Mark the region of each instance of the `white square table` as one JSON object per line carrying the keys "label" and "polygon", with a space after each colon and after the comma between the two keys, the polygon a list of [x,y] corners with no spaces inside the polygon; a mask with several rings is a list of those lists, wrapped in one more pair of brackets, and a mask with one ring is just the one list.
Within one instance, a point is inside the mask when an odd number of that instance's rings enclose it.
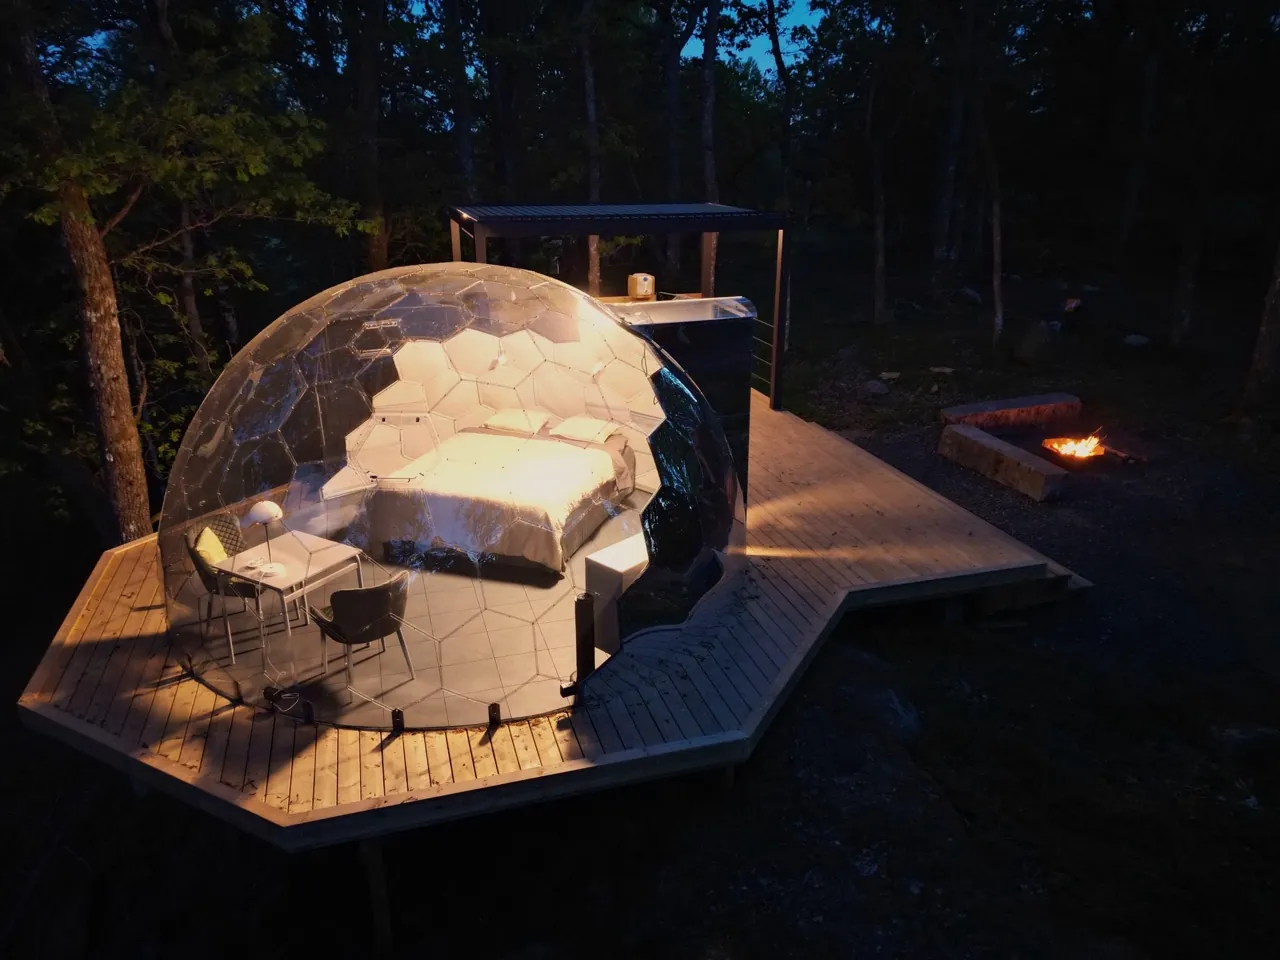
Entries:
{"label": "white square table", "polygon": [[300,531],[286,531],[265,542],[219,561],[214,567],[221,573],[252,582],[279,595],[286,633],[292,654],[292,633],[287,604],[294,600],[302,600],[304,622],[310,623],[305,601],[307,593],[355,568],[358,586],[364,586],[360,549]]}
{"label": "white square table", "polygon": [[649,557],[643,534],[637,533],[587,556],[585,562],[585,589],[594,596],[595,628],[595,647],[611,654],[616,653],[620,646],[620,629],[617,605],[618,598],[647,569]]}

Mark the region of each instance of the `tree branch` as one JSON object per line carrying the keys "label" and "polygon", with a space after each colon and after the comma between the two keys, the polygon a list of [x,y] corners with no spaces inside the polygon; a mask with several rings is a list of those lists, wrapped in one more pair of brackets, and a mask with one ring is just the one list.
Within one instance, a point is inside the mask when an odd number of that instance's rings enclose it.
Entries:
{"label": "tree branch", "polygon": [[119,262],[127,262],[148,251],[168,244],[185,233],[206,228],[227,216],[234,215],[234,211],[229,210],[214,215],[204,220],[196,221],[186,226],[172,231],[148,243],[141,245],[119,259]]}
{"label": "tree branch", "polygon": [[102,239],[127,216],[136,203],[144,189],[146,182],[140,182],[127,199],[123,205],[103,226],[99,231],[99,238]]}

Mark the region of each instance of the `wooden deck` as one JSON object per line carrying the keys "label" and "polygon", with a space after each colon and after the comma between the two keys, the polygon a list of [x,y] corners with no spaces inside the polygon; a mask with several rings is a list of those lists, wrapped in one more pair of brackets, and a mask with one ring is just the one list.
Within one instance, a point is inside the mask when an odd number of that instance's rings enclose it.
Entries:
{"label": "wooden deck", "polygon": [[1040,600],[1085,582],[854,445],[788,413],[771,411],[758,393],[752,400],[748,571],[696,609],[688,624],[633,639],[589,680],[583,704],[569,712],[487,728],[405,733],[316,727],[225,700],[184,671],[164,638],[167,624],[154,536],[104,553],[19,701],[27,723],[286,849],[306,849],[617,785],[744,761],[842,613],[856,607],[977,592],[1005,603],[1017,592]]}

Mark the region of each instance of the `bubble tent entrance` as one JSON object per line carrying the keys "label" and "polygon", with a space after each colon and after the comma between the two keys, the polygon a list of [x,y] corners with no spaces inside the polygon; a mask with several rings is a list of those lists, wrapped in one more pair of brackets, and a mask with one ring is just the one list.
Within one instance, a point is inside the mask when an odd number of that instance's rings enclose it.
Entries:
{"label": "bubble tent entrance", "polygon": [[575,671],[573,597],[587,590],[595,597],[596,625],[614,644],[660,624],[681,621],[742,557],[746,516],[730,452],[714,412],[696,386],[669,356],[582,291],[530,271],[492,265],[450,263],[400,268],[362,277],[323,292],[284,314],[231,360],[189,426],[171,473],[158,531],[170,636],[194,674],[225,696],[344,726],[390,728],[397,709],[409,729],[483,724],[495,703],[502,719],[539,715],[568,705],[561,691]]}

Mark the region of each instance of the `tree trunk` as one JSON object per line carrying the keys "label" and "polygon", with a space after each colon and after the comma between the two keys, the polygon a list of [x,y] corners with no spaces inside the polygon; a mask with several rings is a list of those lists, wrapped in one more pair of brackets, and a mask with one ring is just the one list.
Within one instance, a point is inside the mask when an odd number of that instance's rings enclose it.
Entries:
{"label": "tree trunk", "polygon": [[[179,242],[182,254],[182,262],[179,283],[179,297],[184,325],[191,344],[192,353],[206,390],[211,383],[211,362],[199,311],[194,279],[195,271],[194,239],[192,235],[191,203],[185,197],[180,203],[180,229]],[[161,42],[161,49],[156,53],[154,78],[157,91],[161,97],[166,96],[172,61],[181,53],[168,19],[168,0],[152,0],[151,8],[155,27]],[[137,420],[142,421],[143,403],[138,403]],[[141,375],[140,361],[135,366]],[[136,351],[131,345],[131,353],[136,356]],[[144,381],[136,378],[139,385]]]}
{"label": "tree trunk", "polygon": [[[116,297],[106,249],[96,228],[86,192],[81,186],[68,180],[57,189],[63,235],[81,294],[82,334],[94,412],[102,447],[104,476],[120,542],[144,536],[151,532],[149,497],[140,441],[133,414],[123,352]],[[18,39],[20,68],[32,92],[41,126],[41,145],[52,153],[60,148],[61,134],[31,34],[24,31]]]}
{"label": "tree trunk", "polygon": [[182,231],[180,238],[182,254],[182,271],[180,279],[180,296],[186,329],[192,344],[193,354],[203,382],[208,386],[212,380],[211,361],[200,317],[194,278],[195,268],[194,240],[192,234],[190,204],[183,200],[180,209],[180,224]]}
{"label": "tree trunk", "polygon": [[947,114],[947,126],[942,147],[938,197],[934,215],[932,260],[933,268],[932,284],[935,295],[939,294],[947,275],[948,255],[953,219],[957,173],[964,136],[964,117],[969,81],[969,70],[974,22],[974,4],[970,3],[966,12],[964,24],[957,48],[950,103]]}
{"label": "tree trunk", "polygon": [[1178,348],[1184,344],[1192,329],[1197,278],[1203,239],[1203,233],[1199,209],[1195,208],[1187,212],[1183,225],[1177,277],[1173,299],[1170,343]]}
{"label": "tree trunk", "polygon": [[1255,349],[1240,404],[1240,413],[1252,413],[1269,400],[1274,392],[1277,355],[1280,351],[1280,247],[1278,247],[1271,282],[1265,298]]}
{"label": "tree trunk", "polygon": [[466,200],[474,202],[477,196],[474,142],[472,132],[472,109],[466,58],[465,37],[459,0],[442,0],[442,14],[445,52],[449,65],[449,81],[452,88],[452,119],[454,142]]}
{"label": "tree trunk", "polygon": [[514,89],[509,61],[511,55],[494,48],[507,40],[509,18],[503,0],[481,0],[481,29],[487,42],[484,57],[491,126],[494,142],[494,152],[498,159],[500,177],[503,187],[503,199],[511,203],[518,199],[518,140],[515,129],[514,100]]}
{"label": "tree trunk", "polygon": [[234,304],[229,295],[229,288],[225,283],[219,282],[217,286],[217,300],[222,316],[225,335],[229,348],[229,355],[234,356],[240,343],[240,335],[237,317]]}
{"label": "tree trunk", "polygon": [[356,104],[358,139],[358,181],[360,186],[362,218],[373,222],[375,230],[366,235],[366,268],[370,272],[386,269],[388,261],[388,232],[380,181],[378,136],[381,105],[381,49],[383,29],[386,16],[387,0],[363,0],[356,63]]}
{"label": "tree trunk", "polygon": [[[719,203],[719,195],[715,145],[716,87],[719,35],[722,0],[708,0],[703,31],[703,56],[701,138],[703,164],[704,194],[708,202]],[[711,235],[703,254],[708,260],[704,267],[714,290],[718,248],[718,232]]]}
{"label": "tree trunk", "polygon": [[1123,261],[1129,238],[1136,220],[1138,205],[1149,148],[1157,93],[1158,63],[1157,52],[1153,49],[1148,53],[1144,67],[1138,125],[1126,178],[1112,261],[1119,264]]}
{"label": "tree trunk", "polygon": [[776,0],[766,0],[767,26],[776,73],[782,92],[782,112],[780,128],[780,156],[782,171],[782,203],[784,211],[790,209],[791,120],[793,105],[793,91],[791,77],[784,61],[781,49]]}
{"label": "tree trunk", "polygon": [[893,318],[887,304],[886,275],[886,210],[883,165],[883,145],[878,139],[873,138],[870,147],[870,161],[873,199],[875,260],[874,265],[874,296],[873,315],[875,323],[889,323]]}
{"label": "tree trunk", "polygon": [[[62,488],[74,501],[83,516],[87,517],[101,542],[114,542],[119,536],[114,514],[101,486],[100,480],[81,457],[50,450],[42,458],[49,472],[50,482]],[[20,405],[18,411],[25,417],[36,419],[46,410],[50,401],[42,380],[42,374],[27,356],[14,330],[7,319],[0,303],[0,351],[11,375],[19,378],[21,385],[16,397]]]}
{"label": "tree trunk", "polygon": [[327,115],[332,116],[340,111],[340,95],[336,91],[341,89],[338,66],[329,25],[326,15],[329,5],[325,0],[304,0],[303,24],[312,45],[312,53],[316,62],[318,75],[315,82]]}
{"label": "tree trunk", "polygon": [[998,346],[1002,338],[1004,327],[1003,287],[1002,280],[1003,267],[1001,197],[998,163],[987,118],[984,111],[979,110],[979,132],[987,175],[988,187],[991,197],[992,265],[993,345]]}
{"label": "tree trunk", "polygon": [[[593,6],[593,0],[584,0],[579,27],[579,43],[583,69],[588,156],[587,171],[588,201],[593,204],[600,203],[601,179],[601,146],[597,104],[596,81],[591,46]],[[590,235],[588,239],[588,291],[592,296],[600,294],[601,280],[599,241],[598,235]]]}

